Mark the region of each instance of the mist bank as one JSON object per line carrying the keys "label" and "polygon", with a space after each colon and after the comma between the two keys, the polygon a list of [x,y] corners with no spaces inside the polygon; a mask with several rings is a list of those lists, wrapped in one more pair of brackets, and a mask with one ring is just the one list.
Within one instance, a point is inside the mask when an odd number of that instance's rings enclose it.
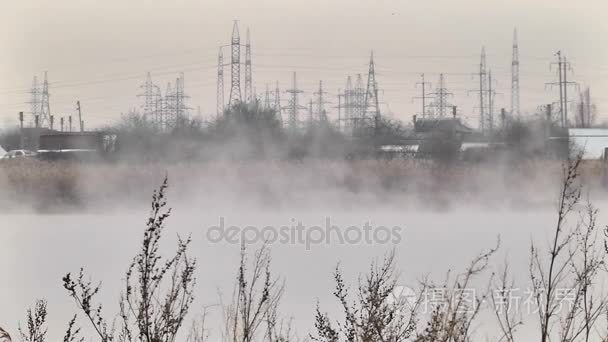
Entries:
{"label": "mist bank", "polygon": [[[423,160],[344,160],[304,159],[300,161],[265,160],[168,163],[139,163],[119,162],[111,164],[100,163],[52,162],[24,159],[0,163],[0,208],[2,212],[77,212],[126,211],[143,207],[152,191],[167,174],[172,185],[170,192],[174,201],[174,205],[193,210],[200,208],[234,208],[272,211],[307,210],[373,210],[377,208],[400,210],[447,210],[471,205],[501,209],[529,210],[543,206],[552,206],[562,170],[560,161],[531,160],[517,163],[489,163],[479,164],[451,163],[447,164]],[[600,162],[586,161],[581,168],[586,183],[593,189],[593,196],[602,198],[606,195],[603,186],[604,170]]]}

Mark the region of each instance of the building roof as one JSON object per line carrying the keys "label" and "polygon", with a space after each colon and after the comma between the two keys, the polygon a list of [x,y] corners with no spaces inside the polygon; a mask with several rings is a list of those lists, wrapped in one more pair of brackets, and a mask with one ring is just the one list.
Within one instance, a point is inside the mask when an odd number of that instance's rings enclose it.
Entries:
{"label": "building roof", "polygon": [[417,119],[415,123],[415,132],[430,132],[434,131],[453,132],[468,134],[475,132],[473,129],[465,125],[458,119],[448,118],[443,119]]}

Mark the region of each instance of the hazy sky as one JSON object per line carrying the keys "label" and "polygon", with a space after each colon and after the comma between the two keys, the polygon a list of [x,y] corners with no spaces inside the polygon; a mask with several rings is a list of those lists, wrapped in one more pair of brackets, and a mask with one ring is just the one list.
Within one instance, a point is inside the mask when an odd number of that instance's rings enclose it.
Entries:
{"label": "hazy sky", "polygon": [[239,19],[242,34],[250,27],[253,47],[254,83],[258,92],[278,80],[282,89],[289,84],[292,72],[297,70],[299,87],[306,91],[301,102],[306,103],[321,79],[332,96],[332,106],[337,105],[336,92],[344,87],[347,75],[366,74],[370,50],[375,52],[383,110],[408,121],[421,105],[410,98],[419,94],[414,85],[423,71],[430,82],[436,83],[440,72],[445,72],[448,89],[455,94],[452,101],[473,126],[477,126],[476,95],[466,93],[478,83],[470,76],[477,68],[481,46],[486,45],[488,63],[497,82],[496,108],[510,105],[510,71],[512,30],[518,27],[520,48],[522,111],[534,111],[538,105],[557,100],[557,89],[545,89],[545,83],[556,80],[555,69],[549,69],[554,53],[560,49],[567,55],[574,69],[572,79],[592,88],[592,94],[601,111],[608,108],[608,66],[603,64],[608,58],[608,23],[605,19],[608,3],[604,0],[513,0],[509,1],[455,0],[408,1],[404,0],[187,0],[170,1],[120,0],[90,1],[86,0],[18,1],[2,0],[4,5],[0,15],[0,29],[3,33],[0,61],[0,125],[15,125],[18,110],[29,111],[29,89],[34,75],[41,77],[47,69],[51,86],[51,110],[56,117],[75,114],[75,102],[80,99],[87,127],[98,126],[117,119],[121,113],[141,104],[136,96],[148,70],[163,89],[183,70],[189,106],[195,110],[199,105],[204,115],[208,116],[215,112],[217,51],[219,45],[229,44],[233,20]]}

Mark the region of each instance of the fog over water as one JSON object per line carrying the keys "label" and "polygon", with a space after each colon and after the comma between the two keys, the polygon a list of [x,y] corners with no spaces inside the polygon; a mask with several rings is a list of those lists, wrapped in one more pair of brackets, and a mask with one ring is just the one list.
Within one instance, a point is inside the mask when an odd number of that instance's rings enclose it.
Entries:
{"label": "fog over water", "polygon": [[[378,201],[376,206],[370,205],[374,197],[362,192],[360,196],[337,198],[338,190],[329,188],[306,201],[283,203],[275,208],[256,205],[228,196],[211,205],[218,192],[209,187],[210,200],[197,202],[196,191],[180,193],[181,181],[176,179],[177,187],[169,192],[169,201],[173,209],[162,245],[168,254],[175,249],[176,233],[183,235],[192,233],[191,253],[199,262],[197,291],[193,312],[205,305],[218,304],[218,291],[223,293],[224,301],[229,301],[238,265],[239,243],[209,242],[208,229],[224,220],[225,226],[254,227],[293,225],[300,221],[306,228],[316,225],[324,227],[327,219],[342,230],[352,225],[361,227],[368,221],[372,227],[401,227],[396,244],[361,241],[357,244],[322,243],[312,244],[308,249],[304,243],[276,243],[271,246],[274,272],[286,280],[286,292],[281,307],[283,314],[294,316],[294,327],[303,338],[313,329],[315,303],[319,300],[326,311],[337,312],[338,306],[333,297],[332,273],[337,263],[341,263],[350,282],[355,284],[357,277],[368,269],[369,262],[395,248],[401,273],[401,284],[414,287],[424,275],[441,282],[447,270],[461,271],[475,255],[494,246],[499,235],[502,247],[492,261],[493,271],[508,259],[520,288],[527,288],[530,240],[545,245],[555,224],[554,203],[555,195],[549,191],[537,197],[535,206],[528,207],[512,205],[486,205],[480,202],[462,203],[456,198],[452,199],[454,205],[424,208],[424,200],[414,206]],[[116,312],[124,273],[140,242],[148,211],[146,199],[137,205],[130,199],[125,206],[106,206],[113,209],[53,213],[10,213],[0,216],[3,233],[0,243],[0,267],[4,275],[2,282],[0,320],[14,330],[26,309],[37,298],[47,298],[49,302],[50,339],[61,339],[66,322],[76,312],[74,304],[62,287],[61,278],[68,272],[76,272],[83,266],[93,281],[103,281],[101,296],[106,314]],[[212,312],[211,337],[220,338],[219,308]],[[338,202],[347,198],[363,198],[360,202],[346,206]],[[493,331],[495,323],[488,318],[488,325],[481,331]],[[601,209],[606,202],[595,203]],[[141,189],[150,196],[151,189]],[[600,223],[606,215],[600,212]],[[308,205],[320,199],[316,206]]]}

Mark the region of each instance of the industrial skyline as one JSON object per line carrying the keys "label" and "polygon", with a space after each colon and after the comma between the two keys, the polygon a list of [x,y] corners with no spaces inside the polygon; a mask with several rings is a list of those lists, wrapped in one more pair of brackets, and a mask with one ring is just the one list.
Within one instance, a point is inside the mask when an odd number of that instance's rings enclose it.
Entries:
{"label": "industrial skyline", "polygon": [[[477,31],[473,24],[468,33],[460,29],[449,34],[444,42],[433,40],[434,31],[429,31],[427,26],[417,26],[419,33],[404,31],[389,35],[385,25],[377,25],[376,37],[353,34],[353,39],[332,42],[330,38],[302,32],[295,36],[291,25],[287,30],[269,31],[270,24],[252,18],[250,11],[235,12],[231,20],[239,19],[243,30],[251,31],[249,44],[240,45],[244,51],[248,45],[250,65],[247,71],[247,54],[242,52],[239,67],[246,71],[240,96],[247,97],[256,87],[260,94],[266,83],[279,85],[284,107],[288,97],[284,90],[290,87],[292,73],[297,71],[299,88],[305,91],[301,103],[307,103],[317,89],[319,80],[323,81],[327,100],[335,103],[327,108],[328,115],[335,119],[338,93],[344,90],[347,76],[363,75],[365,84],[370,50],[375,52],[376,81],[382,89],[379,97],[382,112],[407,122],[420,110],[420,104],[410,101],[421,92],[414,87],[423,72],[429,81],[437,82],[441,73],[447,79],[448,89],[455,95],[449,100],[459,107],[459,112],[470,125],[476,127],[479,121],[478,99],[467,91],[475,87],[471,74],[479,63],[479,47],[486,46],[488,69],[492,69],[496,90],[504,95],[495,99],[494,112],[503,107],[510,111],[512,106],[514,40],[513,31],[517,26],[519,37],[518,52],[521,69],[516,80],[520,89],[519,101],[522,114],[535,112],[538,106],[556,99],[557,89],[545,89],[545,83],[553,80],[556,71],[547,68],[558,49],[567,53],[569,62],[576,67],[576,79],[585,87],[590,86],[600,112],[608,99],[602,96],[607,69],[598,63],[589,63],[591,47],[584,45],[585,36],[574,41],[587,49],[574,48],[571,35],[551,39],[547,42],[532,44],[546,29],[532,29],[526,22],[492,26],[492,35],[502,39],[491,38],[481,35],[472,40],[469,35]],[[121,113],[140,106],[140,87],[149,71],[158,84],[172,82],[183,71],[187,80],[183,85],[190,97],[188,104],[195,108],[199,105],[204,116],[208,118],[215,116],[218,110],[217,98],[218,46],[230,41],[230,21],[213,25],[213,35],[203,35],[195,40],[189,40],[169,49],[162,45],[155,49],[117,50],[102,63],[85,58],[74,64],[57,62],[51,63],[42,56],[29,57],[33,62],[25,66],[20,62],[16,70],[31,70],[5,79],[0,90],[0,123],[4,126],[20,111],[29,112],[30,92],[32,76],[48,72],[51,106],[54,113],[65,115],[73,114],[75,101],[80,100],[86,107],[86,116],[92,128],[118,119]],[[377,19],[385,15],[397,25],[402,25],[405,12],[395,9],[389,13],[375,13]],[[410,42],[424,35],[424,28],[429,33],[423,44]],[[224,50],[223,63],[231,63],[230,51]],[[601,48],[592,56],[598,60],[607,53]],[[91,69],[96,64],[100,72],[80,72],[76,69]],[[72,46],[71,51],[85,54],[84,47]],[[570,90],[569,96],[573,101],[580,95]],[[456,41],[457,36],[468,37],[464,43]],[[389,46],[402,41],[403,49]],[[224,80],[226,88],[231,87],[228,76]],[[355,10],[359,14],[367,5],[363,5]],[[292,35],[292,40],[284,40],[287,34]],[[598,25],[595,30],[606,29]]]}

